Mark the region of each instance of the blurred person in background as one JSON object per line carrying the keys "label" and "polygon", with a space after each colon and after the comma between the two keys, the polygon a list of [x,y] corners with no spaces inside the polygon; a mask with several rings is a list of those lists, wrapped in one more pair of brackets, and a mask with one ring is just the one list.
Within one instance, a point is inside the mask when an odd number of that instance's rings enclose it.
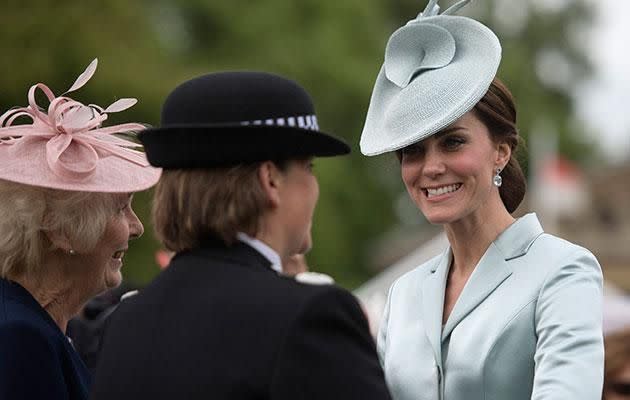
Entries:
{"label": "blurred person in background", "polygon": [[625,400],[630,399],[630,327],[606,335],[604,340],[605,348],[605,359],[604,386],[602,399],[607,400]]}
{"label": "blurred person in background", "polygon": [[164,248],[175,253],[168,267],[138,294],[122,302],[109,320],[91,399],[253,399],[390,399],[366,320],[356,299],[348,292],[333,285],[307,285],[283,274],[283,261],[296,254],[305,254],[311,247],[311,222],[320,189],[313,171],[313,157],[342,155],[350,151],[345,143],[320,131],[309,94],[292,80],[263,72],[224,72],[199,76],[180,85],[168,96],[162,110],[161,126],[140,134],[151,164],[165,169],[154,195],[153,216],[156,233]]}
{"label": "blurred person in background", "polygon": [[391,287],[378,337],[378,352],[394,400],[429,399],[551,399],[594,400],[601,396],[604,356],[602,337],[602,274],[598,262],[588,250],[544,232],[534,213],[515,219],[512,215],[525,196],[526,182],[516,156],[520,140],[516,124],[516,109],[511,93],[496,77],[501,58],[501,44],[492,31],[474,19],[452,15],[470,1],[460,1],[441,14],[436,0],[431,0],[422,14],[392,34],[387,44],[384,64],[376,80],[360,144],[363,153],[370,156],[394,151],[400,160],[402,180],[412,200],[430,223],[443,225],[450,245],[443,253],[399,278]]}
{"label": "blurred person in background", "polygon": [[68,322],[66,334],[71,340],[74,348],[81,358],[92,375],[97,365],[101,347],[102,337],[109,317],[115,310],[122,299],[127,297],[136,293],[140,287],[125,281],[119,286],[111,289],[90,299],[76,316]]}
{"label": "blurred person in background", "polygon": [[[65,96],[56,97],[46,85],[40,83],[30,88],[28,96],[29,106],[10,110],[0,117],[0,284],[0,399],[87,400],[91,376],[66,335],[67,322],[78,313],[90,298],[121,283],[122,261],[130,240],[143,234],[143,227],[131,207],[132,193],[149,188],[158,181],[160,170],[149,166],[143,152],[132,149],[140,145],[113,135],[145,129],[143,125],[131,123],[107,127],[100,127],[108,113],[122,111],[135,103],[135,99],[121,99],[106,109],[94,105],[86,106]],[[66,93],[79,89],[90,79],[97,66],[96,59]],[[41,109],[35,100],[38,89],[51,101],[47,110]],[[32,124],[16,124],[22,118],[31,118]]]}
{"label": "blurred person in background", "polygon": [[604,386],[602,399],[613,400],[630,399],[630,301],[625,293],[620,289],[609,283],[604,289],[604,303],[603,322],[605,353]]}

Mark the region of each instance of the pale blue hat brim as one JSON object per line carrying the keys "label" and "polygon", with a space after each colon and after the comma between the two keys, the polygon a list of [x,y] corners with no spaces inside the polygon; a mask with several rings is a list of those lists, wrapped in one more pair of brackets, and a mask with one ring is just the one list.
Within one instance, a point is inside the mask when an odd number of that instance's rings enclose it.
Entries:
{"label": "pale blue hat brim", "polygon": [[[392,38],[403,30],[423,24],[433,25],[444,29],[450,33],[455,42],[455,50],[452,60],[444,66],[431,65],[430,69],[422,70],[404,87],[398,86],[407,84],[396,78],[397,84],[393,83],[387,76],[393,77],[401,74],[386,73],[386,62],[378,74],[360,141],[361,153],[370,156],[395,151],[424,139],[446,128],[472,109],[486,93],[497,72],[501,58],[501,45],[495,34],[483,24],[470,18],[458,16],[441,15],[430,17],[422,17],[413,21],[393,34]],[[395,43],[400,47],[413,48],[414,44],[405,35],[402,43]],[[442,49],[427,49],[433,53],[443,58]],[[445,46],[449,43],[436,42],[434,46]],[[421,48],[418,52],[420,59],[424,53]]]}

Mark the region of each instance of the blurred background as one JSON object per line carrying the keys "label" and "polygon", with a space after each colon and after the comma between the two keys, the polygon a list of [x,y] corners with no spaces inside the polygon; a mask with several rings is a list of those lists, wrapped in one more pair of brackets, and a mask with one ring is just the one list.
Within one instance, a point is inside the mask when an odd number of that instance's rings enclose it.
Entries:
{"label": "blurred background", "polygon": [[[358,143],[374,80],[382,62],[388,35],[423,10],[427,0],[258,0],[124,0],[94,1],[34,0],[26,1],[5,0],[2,8],[0,74],[0,110],[27,105],[27,90],[33,83],[44,82],[58,95],[69,87],[94,57],[99,59],[99,68],[89,84],[72,96],[79,100],[105,106],[122,97],[136,97],[140,101],[134,108],[112,116],[110,122],[135,121],[158,124],[162,100],[178,83],[200,74],[223,70],[267,70],[298,80],[313,96],[322,130],[344,137],[354,147],[351,157],[317,160],[315,168],[322,189],[313,228],[315,246],[307,259],[312,270],[332,275],[341,286],[355,290],[367,303],[380,304],[393,277],[444,248],[439,227],[430,226],[410,201],[400,179],[398,162],[391,154],[368,159],[360,155]],[[536,210],[546,230],[592,249],[601,262],[607,282],[621,295],[630,288],[630,158],[630,111],[629,53],[627,47],[630,31],[624,17],[630,14],[630,2],[623,0],[477,0],[459,13],[481,20],[495,30],[502,41],[505,53],[499,75],[509,85],[518,102],[520,130],[528,145],[520,157],[530,179],[529,195],[517,215]],[[146,226],[146,234],[131,246],[123,270],[127,280],[140,285],[159,272],[154,253],[160,248],[153,238],[149,220],[150,192],[137,195],[133,204]],[[442,0],[442,10],[456,2]]]}

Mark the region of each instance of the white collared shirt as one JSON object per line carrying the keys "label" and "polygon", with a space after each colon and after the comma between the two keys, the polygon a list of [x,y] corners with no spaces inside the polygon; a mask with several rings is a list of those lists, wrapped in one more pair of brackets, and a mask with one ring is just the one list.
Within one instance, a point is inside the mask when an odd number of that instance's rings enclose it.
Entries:
{"label": "white collared shirt", "polygon": [[237,239],[247,244],[256,250],[260,253],[266,258],[270,261],[272,269],[279,273],[282,273],[282,266],[281,259],[278,253],[273,249],[265,243],[242,232],[237,232]]}

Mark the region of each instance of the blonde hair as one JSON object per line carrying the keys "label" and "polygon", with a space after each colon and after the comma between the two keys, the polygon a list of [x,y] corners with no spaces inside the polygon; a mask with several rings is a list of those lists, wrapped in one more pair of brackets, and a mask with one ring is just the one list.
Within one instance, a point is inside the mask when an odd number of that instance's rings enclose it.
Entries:
{"label": "blonde hair", "polygon": [[2,202],[0,209],[0,277],[12,279],[25,275],[36,274],[45,254],[56,249],[47,237],[46,232],[54,232],[63,234],[69,239],[74,251],[83,252],[92,250],[104,233],[108,220],[115,211],[115,203],[113,194],[63,191],[32,186],[0,180],[0,198]]}
{"label": "blonde hair", "polygon": [[261,163],[252,163],[223,168],[164,170],[155,190],[153,205],[153,221],[157,237],[167,249],[176,252],[198,247],[204,238],[211,237],[220,239],[227,244],[231,244],[236,238],[236,233],[240,231],[254,236],[259,228],[259,221],[267,205],[267,198],[258,176],[258,169]]}

